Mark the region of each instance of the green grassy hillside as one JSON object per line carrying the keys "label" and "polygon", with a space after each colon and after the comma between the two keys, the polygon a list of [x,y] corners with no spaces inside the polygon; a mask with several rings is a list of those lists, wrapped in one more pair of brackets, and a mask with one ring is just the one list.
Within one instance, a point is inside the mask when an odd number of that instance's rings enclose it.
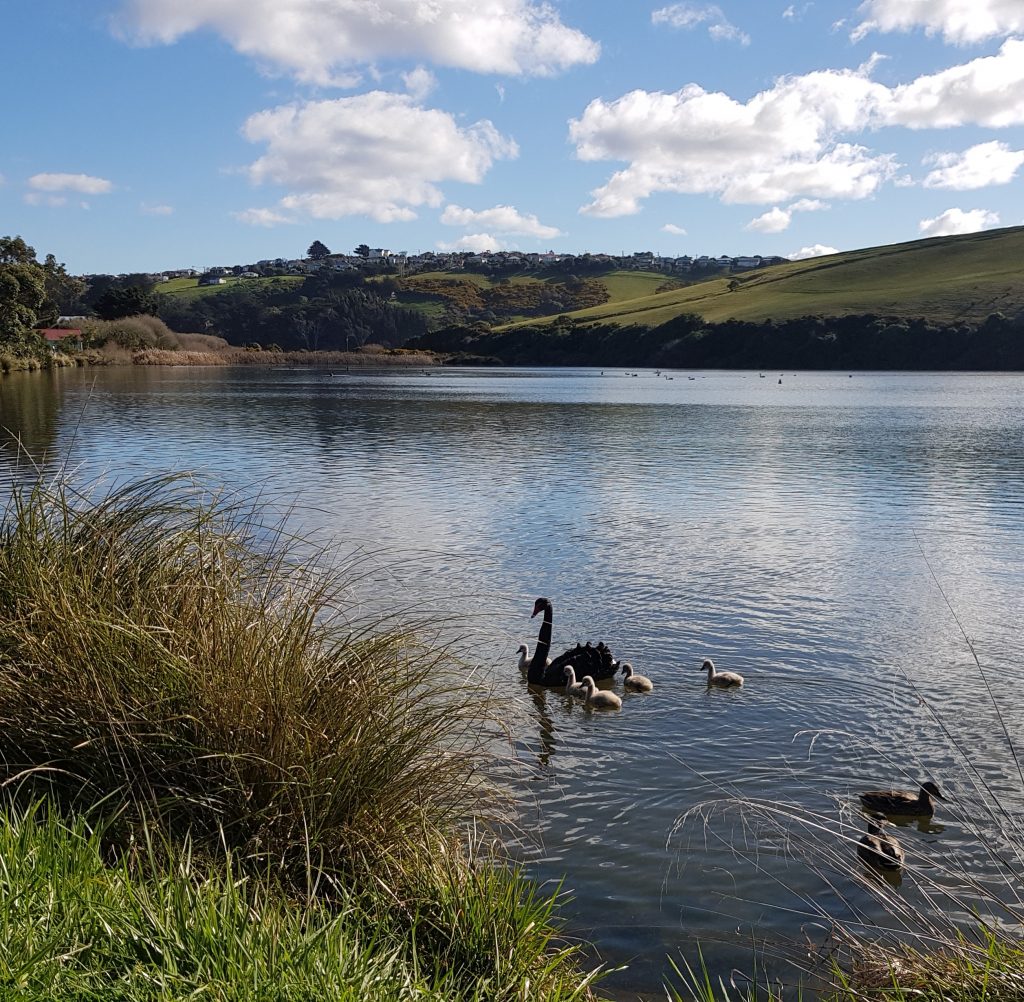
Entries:
{"label": "green grassy hillside", "polygon": [[178,278],[157,284],[154,289],[155,293],[171,295],[177,298],[190,299],[217,294],[234,288],[240,285],[253,287],[269,284],[283,283],[290,284],[302,282],[303,276],[278,276],[262,278],[241,278],[225,276],[225,284],[199,287],[197,278]]}
{"label": "green grassy hillside", "polygon": [[842,253],[715,279],[670,292],[619,300],[570,314],[578,320],[655,327],[682,313],[696,313],[710,321],[784,319],[814,314],[838,316],[869,313],[910,317],[926,317],[939,321],[979,321],[995,311],[1015,316],[1024,311],[1024,226],[967,235],[936,238]]}

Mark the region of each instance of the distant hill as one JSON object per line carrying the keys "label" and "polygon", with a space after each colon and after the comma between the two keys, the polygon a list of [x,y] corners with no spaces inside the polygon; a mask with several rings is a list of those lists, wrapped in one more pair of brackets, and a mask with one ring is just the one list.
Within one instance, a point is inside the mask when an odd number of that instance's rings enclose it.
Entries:
{"label": "distant hill", "polygon": [[997,311],[1013,318],[1024,316],[1024,227],[1013,227],[974,234],[934,238],[853,251],[724,276],[676,290],[626,299],[613,299],[602,305],[568,314],[579,323],[627,326],[656,327],[682,314],[691,313],[716,323],[730,319],[754,321],[782,320],[814,314],[836,317],[869,314],[906,318],[924,318],[943,323],[978,323]]}

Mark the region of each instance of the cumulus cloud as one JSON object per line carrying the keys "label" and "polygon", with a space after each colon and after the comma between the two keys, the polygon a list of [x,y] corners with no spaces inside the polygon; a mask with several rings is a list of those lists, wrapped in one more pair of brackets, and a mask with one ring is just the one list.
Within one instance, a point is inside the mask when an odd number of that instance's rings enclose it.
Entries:
{"label": "cumulus cloud", "polygon": [[687,235],[687,231],[683,228],[677,225],[671,223],[667,223],[661,227],[662,232],[680,236]]}
{"label": "cumulus cloud", "polygon": [[791,212],[799,212],[822,211],[830,209],[830,205],[823,201],[815,199],[804,199],[796,200],[789,208]]}
{"label": "cumulus cloud", "polygon": [[708,33],[713,39],[735,41],[745,46],[750,44],[750,37],[730,22],[718,5],[699,5],[691,3],[677,3],[654,11],[651,16],[652,23],[656,25],[664,24],[677,29],[689,30],[700,25],[707,25]]}
{"label": "cumulus cloud", "polygon": [[905,31],[922,28],[930,35],[941,34],[946,42],[957,44],[970,44],[994,37],[1004,37],[1024,31],[1024,7],[1018,0],[886,0],[865,0],[859,9],[866,18],[853,31],[851,38],[856,41],[873,31],[884,32]]}
{"label": "cumulus cloud", "polygon": [[975,124],[998,128],[1024,123],[1024,40],[1009,39],[995,56],[983,57],[892,88],[870,79],[874,58],[856,70],[826,70],[778,79],[773,86],[742,103],[723,93],[711,93],[692,83],[673,93],[635,90],[612,102],[595,98],[569,128],[579,159],[622,161],[628,164],[592,193],[593,201],[580,211],[603,218],[638,213],[642,200],[657,192],[717,195],[727,203],[771,204],[798,198],[864,199],[897,174],[900,165],[893,156],[845,139],[890,125],[919,129]]}
{"label": "cumulus cloud", "polygon": [[446,251],[470,251],[474,253],[482,253],[486,251],[495,252],[505,249],[503,244],[493,236],[487,233],[468,234],[450,243],[438,241],[437,248]]}
{"label": "cumulus cloud", "polygon": [[[438,184],[445,181],[480,184],[495,159],[517,157],[518,148],[486,119],[462,128],[447,112],[420,107],[410,96],[377,91],[353,97],[284,106],[254,114],[244,123],[243,134],[252,142],[266,144],[266,153],[247,168],[254,184],[273,183],[290,191],[271,212],[286,219],[305,216],[333,220],[348,215],[366,215],[382,223],[414,219],[417,206],[439,207],[444,199]],[[245,221],[266,223],[253,215]]]}
{"label": "cumulus cloud", "polygon": [[402,74],[402,79],[409,94],[417,101],[421,101],[429,95],[437,86],[437,80],[433,73],[424,67],[420,66],[411,71]]}
{"label": "cumulus cloud", "polygon": [[776,206],[769,211],[754,219],[746,225],[745,229],[769,234],[782,232],[789,227],[793,214]]}
{"label": "cumulus cloud", "polygon": [[973,146],[962,153],[940,153],[927,158],[922,162],[936,166],[925,178],[923,183],[925,187],[955,190],[972,190],[993,185],[1007,184],[1013,180],[1024,161],[1024,150],[1011,150],[1006,143],[994,141]]}
{"label": "cumulus cloud", "polygon": [[833,247],[821,244],[815,244],[810,246],[804,247],[799,250],[788,255],[788,259],[794,261],[802,260],[839,253],[838,249]]}
{"label": "cumulus cloud", "polygon": [[159,216],[168,216],[173,214],[174,210],[172,206],[165,204],[152,204],[144,202],[140,204],[140,210],[144,215]]}
{"label": "cumulus cloud", "polygon": [[999,224],[999,214],[984,209],[964,210],[952,207],[934,218],[921,220],[919,224],[919,230],[924,237],[934,237],[961,234],[974,233]]}
{"label": "cumulus cloud", "polygon": [[27,183],[30,188],[38,192],[73,192],[92,195],[108,193],[114,189],[111,181],[105,179],[84,174],[58,173],[38,173],[29,178]]}
{"label": "cumulus cloud", "polygon": [[483,73],[547,76],[576,65],[593,63],[599,57],[599,45],[583,33],[562,23],[553,5],[535,0],[432,0],[423,3],[400,0],[212,0],[125,0],[116,29],[122,36],[142,44],[169,44],[192,32],[209,29],[225,38],[236,50],[309,83],[349,86],[359,77],[351,71],[387,59],[411,59]]}
{"label": "cumulus cloud", "polygon": [[484,227],[497,233],[523,235],[546,239],[564,235],[555,227],[542,224],[535,215],[522,214],[512,206],[499,205],[487,210],[476,211],[449,204],[445,209],[440,220],[444,225],[474,227]]}

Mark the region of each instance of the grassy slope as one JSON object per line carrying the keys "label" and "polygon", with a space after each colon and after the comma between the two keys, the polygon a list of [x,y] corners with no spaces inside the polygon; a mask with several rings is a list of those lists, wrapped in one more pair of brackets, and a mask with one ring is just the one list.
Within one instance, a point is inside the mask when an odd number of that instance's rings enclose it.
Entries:
{"label": "grassy slope", "polygon": [[[961,236],[944,237],[854,251],[703,282],[681,290],[612,303],[571,314],[581,320],[656,326],[684,312],[697,313],[711,321],[779,319],[818,313],[833,315],[872,313],[899,316],[927,316],[941,321],[978,320],[997,310],[1013,315],[1024,308],[1024,228],[1017,227]],[[740,286],[731,292],[729,285],[735,277]]]}
{"label": "grassy slope", "polygon": [[226,284],[200,287],[196,278],[178,278],[160,283],[153,289],[156,293],[172,295],[181,299],[191,299],[220,293],[231,289],[238,285],[246,285],[253,286],[280,283],[291,284],[303,281],[303,276],[274,276],[274,277],[251,279],[242,279],[234,277],[225,277]]}

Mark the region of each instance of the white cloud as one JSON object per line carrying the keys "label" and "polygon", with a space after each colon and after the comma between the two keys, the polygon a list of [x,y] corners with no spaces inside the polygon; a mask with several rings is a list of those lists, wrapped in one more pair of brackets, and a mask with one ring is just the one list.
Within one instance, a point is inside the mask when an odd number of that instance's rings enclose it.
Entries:
{"label": "white cloud", "polygon": [[839,253],[838,249],[830,246],[819,244],[804,247],[788,256],[789,260],[796,261],[835,254]]}
{"label": "white cloud", "polygon": [[108,193],[113,190],[113,184],[109,180],[84,174],[56,173],[40,173],[29,178],[27,183],[29,187],[38,192],[58,192],[67,191],[93,195]]}
{"label": "white cloud", "polygon": [[140,203],[140,210],[144,215],[159,216],[168,216],[173,214],[174,210],[172,206],[165,204],[158,204]]}
{"label": "white cloud", "polygon": [[24,195],[24,200],[28,205],[39,206],[60,207],[67,204],[68,200],[66,196],[61,195],[47,194],[36,192],[29,192]]}
{"label": "white cloud", "polygon": [[927,158],[922,162],[935,165],[935,169],[926,176],[923,183],[925,187],[955,190],[972,190],[993,185],[1007,184],[1013,180],[1024,161],[1024,150],[1011,150],[1007,144],[996,141],[975,145],[961,153],[940,153]]}
{"label": "white cloud", "polygon": [[209,30],[220,34],[238,51],[291,74],[308,83],[350,86],[357,78],[351,70],[389,59],[411,59],[483,73],[547,76],[576,65],[596,62],[600,46],[585,34],[562,23],[553,5],[535,0],[372,0],[138,0],[125,0],[117,33],[143,44],[170,44],[192,31]]}
{"label": "white cloud", "polygon": [[284,106],[254,114],[246,121],[242,132],[250,141],[267,145],[266,153],[247,168],[255,184],[272,183],[289,189],[273,212],[289,216],[304,215],[319,219],[335,219],[350,215],[366,215],[380,222],[414,219],[419,206],[439,207],[445,199],[436,184],[445,181],[479,184],[495,159],[517,157],[519,148],[486,120],[461,128],[447,112],[419,107],[410,96],[376,91],[354,97]]}
{"label": "white cloud", "polygon": [[716,40],[736,41],[742,45],[749,45],[751,40],[748,35],[729,22],[721,8],[716,5],[699,5],[691,3],[678,3],[653,11],[650,19],[654,25],[664,24],[677,29],[689,30],[703,24],[707,24],[709,36]]}
{"label": "white cloud", "polygon": [[1024,124],[1024,39],[1008,39],[994,56],[982,57],[915,80],[886,92],[876,113],[880,125],[902,125],[912,128],[944,128],[972,124],[998,128]]}
{"label": "white cloud", "polygon": [[434,91],[437,85],[437,80],[433,73],[424,67],[420,66],[413,70],[402,74],[402,79],[409,94],[417,101],[421,101]]}
{"label": "white cloud", "polygon": [[232,213],[233,217],[239,221],[254,226],[272,227],[278,225],[295,222],[292,218],[270,209],[264,208],[252,208]]}
{"label": "white cloud", "polygon": [[820,200],[814,199],[805,199],[798,200],[789,206],[789,211],[796,212],[824,211],[830,208],[829,204]]}
{"label": "white cloud", "polygon": [[788,228],[792,219],[792,213],[775,206],[769,211],[754,219],[746,225],[745,229],[770,234],[782,232]]}
{"label": "white cloud", "polygon": [[920,220],[919,229],[923,237],[934,237],[977,232],[999,224],[999,217],[997,213],[982,209],[969,210],[965,211],[958,208],[950,208],[935,218]]}
{"label": "white cloud", "polygon": [[1024,31],[1024,7],[1019,0],[889,0],[864,0],[859,9],[866,19],[858,25],[850,37],[856,42],[870,32],[910,31],[922,27],[928,35],[941,34],[945,41],[956,44],[975,43],[993,37],[1004,37]]}
{"label": "white cloud", "polygon": [[995,56],[983,57],[891,88],[869,78],[878,61],[873,57],[856,70],[825,70],[778,79],[773,86],[742,103],[723,93],[711,93],[692,83],[673,93],[635,90],[611,102],[595,98],[569,127],[579,159],[622,161],[628,165],[612,175],[581,211],[603,218],[638,213],[642,200],[657,192],[718,195],[724,202],[768,204],[797,199],[866,199],[897,174],[900,166],[893,156],[844,139],[891,125],[919,129],[973,124],[999,128],[1024,123],[1024,40],[1009,39]]}
{"label": "white cloud", "polygon": [[547,239],[564,235],[557,228],[540,223],[536,216],[523,214],[511,206],[499,205],[487,210],[476,211],[449,204],[445,209],[440,220],[444,225],[474,227],[481,226],[498,233],[524,235]]}
{"label": "white cloud", "polygon": [[681,227],[671,223],[667,223],[661,227],[661,231],[674,235],[682,236],[687,235],[687,231]]}
{"label": "white cloud", "polygon": [[443,251],[470,251],[476,253],[482,253],[486,251],[495,252],[505,249],[503,244],[492,235],[486,233],[468,234],[450,243],[438,241],[436,246]]}

